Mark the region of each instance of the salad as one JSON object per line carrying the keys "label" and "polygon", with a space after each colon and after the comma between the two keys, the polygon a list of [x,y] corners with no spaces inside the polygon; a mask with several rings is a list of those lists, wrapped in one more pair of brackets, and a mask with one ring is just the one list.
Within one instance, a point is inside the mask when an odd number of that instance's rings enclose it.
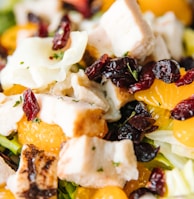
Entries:
{"label": "salad", "polygon": [[108,198],[133,199],[182,198],[186,197],[191,198],[194,193],[194,136],[193,132],[194,112],[194,40],[192,0],[157,0],[108,0],[79,1],[73,0],[11,0],[2,2],[0,9],[0,159],[0,198],[33,199],[47,198],[70,199],[101,199]]}

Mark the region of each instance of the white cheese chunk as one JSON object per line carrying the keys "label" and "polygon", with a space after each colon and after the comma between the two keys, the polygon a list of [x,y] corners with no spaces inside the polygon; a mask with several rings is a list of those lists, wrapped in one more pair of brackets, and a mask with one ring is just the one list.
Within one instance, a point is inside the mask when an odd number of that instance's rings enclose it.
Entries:
{"label": "white cheese chunk", "polygon": [[7,164],[6,163],[2,157],[0,157],[0,185],[1,185],[5,184],[9,176],[10,176],[16,172]]}
{"label": "white cheese chunk", "polygon": [[98,188],[106,186],[116,186],[123,187],[127,180],[136,179],[138,178],[137,162],[134,154],[133,145],[131,140],[125,140],[112,142],[108,141],[95,137],[82,136],[77,138],[73,138],[64,143],[60,155],[58,163],[57,174],[60,179],[64,179],[68,181],[72,181],[80,185],[85,187],[89,187]]}
{"label": "white cheese chunk", "polygon": [[45,38],[33,37],[24,39],[17,48],[13,55],[8,58],[8,62],[5,68],[1,71],[0,76],[2,87],[5,89],[10,88],[14,84],[19,84],[32,89],[36,88],[43,88],[47,87],[47,85],[56,81],[62,81],[66,78],[66,74],[69,70],[72,65],[80,61],[84,53],[87,42],[88,37],[86,32],[75,31],[70,33],[70,45],[64,52],[62,59],[51,58],[55,54],[63,52],[62,50],[54,51],[52,49],[52,42],[53,38]]}
{"label": "white cheese chunk", "polygon": [[154,44],[154,36],[152,31],[150,27],[147,23],[143,18],[142,14],[136,0],[116,0],[112,5],[103,15],[100,20],[100,26],[104,29],[106,33],[105,38],[106,40],[106,34],[111,44],[113,53],[117,56],[122,56],[128,52],[132,56],[139,59],[143,59],[152,52]]}

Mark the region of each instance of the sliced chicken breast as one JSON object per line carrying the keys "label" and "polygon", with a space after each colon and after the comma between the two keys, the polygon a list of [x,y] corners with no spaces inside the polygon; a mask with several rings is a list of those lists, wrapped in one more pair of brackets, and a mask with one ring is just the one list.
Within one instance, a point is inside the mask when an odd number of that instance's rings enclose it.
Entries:
{"label": "sliced chicken breast", "polygon": [[98,188],[106,186],[116,186],[123,187],[127,180],[136,179],[138,178],[137,162],[134,154],[133,145],[131,140],[116,141],[114,142],[108,141],[95,137],[90,137],[85,135],[80,137],[71,139],[64,143],[60,155],[58,163],[57,174],[59,178],[65,180],[74,182],[80,185],[85,187],[89,187]]}

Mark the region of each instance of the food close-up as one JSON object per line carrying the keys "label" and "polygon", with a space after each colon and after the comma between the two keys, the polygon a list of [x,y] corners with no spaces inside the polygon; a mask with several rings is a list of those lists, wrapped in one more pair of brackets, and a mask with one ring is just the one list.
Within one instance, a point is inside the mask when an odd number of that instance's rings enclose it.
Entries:
{"label": "food close-up", "polygon": [[194,199],[194,2],[190,0],[2,0],[0,4],[0,199]]}

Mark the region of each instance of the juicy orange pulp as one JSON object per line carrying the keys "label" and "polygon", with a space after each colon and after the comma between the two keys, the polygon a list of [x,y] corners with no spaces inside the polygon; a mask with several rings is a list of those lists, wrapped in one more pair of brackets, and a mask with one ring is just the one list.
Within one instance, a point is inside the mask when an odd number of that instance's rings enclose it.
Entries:
{"label": "juicy orange pulp", "polygon": [[148,168],[144,167],[144,165],[140,163],[138,163],[138,168],[137,166],[139,173],[139,175],[138,180],[132,180],[126,183],[125,188],[124,186],[124,191],[125,191],[127,195],[131,195],[129,194],[139,188],[144,187],[145,187],[149,179],[151,172]]}
{"label": "juicy orange pulp", "polygon": [[177,139],[178,140],[183,144],[189,147],[194,147],[194,119],[192,116],[192,118],[184,120],[185,121],[173,120],[173,133],[174,135]]}
{"label": "juicy orange pulp", "polygon": [[154,125],[158,126],[158,127],[161,131],[162,129],[165,130],[172,130],[173,122],[172,118],[171,120],[170,117],[170,112],[169,110],[154,106],[149,106],[148,104],[148,109],[152,116],[156,121],[154,124]]}
{"label": "juicy orange pulp", "polygon": [[76,199],[126,199],[128,198],[126,194],[121,188],[114,186],[108,186],[103,188],[97,189],[88,188],[80,187],[78,188],[76,196]]}
{"label": "juicy orange pulp", "polygon": [[10,192],[12,191],[10,191],[3,186],[1,186],[0,189],[0,199],[15,199],[14,195]]}
{"label": "juicy orange pulp", "polygon": [[[162,115],[160,116],[161,120],[159,120],[159,125],[163,125],[164,124],[164,120],[166,120],[166,124],[168,124],[167,118],[164,117],[168,116],[168,112],[167,110],[172,110],[177,104],[183,100],[188,98],[194,94],[194,81],[190,84],[178,87],[173,83],[172,84],[168,84],[160,80],[156,79],[155,79],[153,84],[149,89],[141,91],[135,93],[135,99],[139,100],[140,101],[144,101],[145,103],[154,107],[159,107],[163,109],[166,109],[166,113],[167,115],[162,117]],[[177,140],[187,146],[194,147],[194,128],[193,126],[194,122],[194,118],[192,118],[182,121],[173,120],[171,124],[171,125],[173,129],[173,133]],[[183,71],[182,74],[184,73]],[[170,118],[170,113],[169,116]]]}
{"label": "juicy orange pulp", "polygon": [[[8,53],[11,54],[12,54],[15,49],[16,49],[18,36],[19,33],[25,34],[28,36],[33,35],[36,33],[38,28],[36,24],[32,23],[28,23],[24,25],[16,25],[11,27],[4,32],[1,37],[1,45],[8,49]],[[23,33],[22,32],[23,30]]]}
{"label": "juicy orange pulp", "polygon": [[[189,97],[194,94],[194,82],[193,82],[190,84],[178,87],[173,83],[169,84],[166,83],[161,80],[155,79],[154,82],[150,88],[145,90],[140,91],[135,93],[135,99],[137,99],[139,101],[144,101],[146,104],[159,107],[164,109],[171,110],[181,101]],[[181,73],[182,75],[185,74],[185,73],[184,69],[181,69]]]}
{"label": "juicy orange pulp", "polygon": [[62,142],[66,140],[64,133],[61,128],[57,125],[53,124],[48,124],[42,121],[27,121],[27,117],[23,117],[18,123],[18,139],[21,144],[33,144],[39,148],[40,149],[57,154],[59,153],[60,147]]}
{"label": "juicy orange pulp", "polygon": [[180,20],[186,25],[187,25],[191,24],[192,20],[192,6],[190,5],[188,0],[138,0],[139,4],[141,8],[142,12],[148,11],[152,11],[156,16],[160,16],[164,14],[169,11],[173,11],[179,20]]}
{"label": "juicy orange pulp", "polygon": [[10,88],[3,91],[4,94],[10,96],[8,95],[13,95],[20,94],[24,92],[24,90],[28,89],[27,88],[21,85],[16,84],[14,85]]}

